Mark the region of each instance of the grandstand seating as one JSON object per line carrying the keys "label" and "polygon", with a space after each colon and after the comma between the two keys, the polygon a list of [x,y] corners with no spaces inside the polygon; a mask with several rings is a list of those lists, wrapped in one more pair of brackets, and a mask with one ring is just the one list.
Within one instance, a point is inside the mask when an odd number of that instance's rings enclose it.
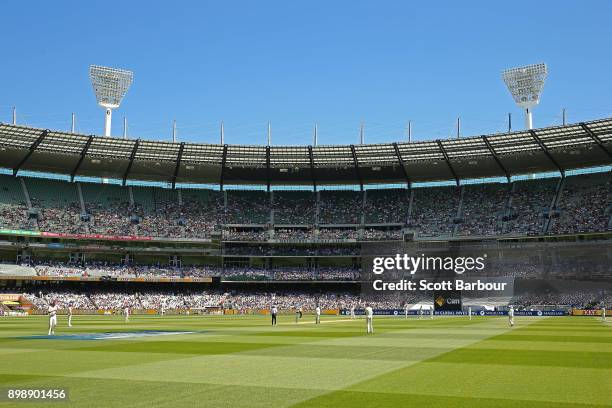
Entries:
{"label": "grandstand seating", "polygon": [[428,187],[430,188],[415,189],[412,213],[410,217],[409,226],[415,228],[419,235],[426,236],[445,236],[452,235],[454,228],[454,221],[457,217],[460,197],[460,189],[456,187]]}
{"label": "grandstand seating", "polygon": [[33,178],[24,179],[33,207],[40,210],[38,218],[38,228],[45,231],[60,231],[70,233],[84,233],[88,232],[80,219],[81,210],[76,188],[74,184],[70,184],[63,181]]}
{"label": "grandstand seating", "polygon": [[[402,189],[335,190],[325,190],[315,194],[305,191],[277,191],[270,193],[263,191],[233,190],[222,192],[206,189],[170,189],[158,187],[124,186],[105,183],[70,183],[65,181],[36,178],[16,178],[0,174],[0,227],[6,228],[68,233],[90,233],[177,238],[208,238],[215,231],[224,231],[224,237],[229,240],[304,239],[401,239],[401,229],[406,228],[424,237],[560,234],[610,231],[612,226],[612,200],[610,172],[557,178],[530,179],[508,183],[473,184],[462,186],[420,187],[409,190]],[[272,224],[278,226],[273,236],[268,229]],[[260,227],[239,227],[255,224]],[[33,207],[28,209],[28,199]]]}
{"label": "grandstand seating", "polygon": [[365,224],[390,223],[395,223],[404,224],[407,218],[408,204],[408,195],[406,190],[398,189],[385,189],[381,190],[367,190],[366,195],[366,204],[364,210]]}
{"label": "grandstand seating", "polygon": [[34,229],[28,219],[28,209],[20,183],[17,179],[4,175],[0,175],[0,228],[17,229]]}
{"label": "grandstand seating", "polygon": [[320,207],[319,224],[357,224],[361,223],[361,216],[363,205],[362,193],[355,191],[327,191],[320,192]]}
{"label": "grandstand seating", "polygon": [[316,203],[315,195],[311,192],[301,191],[274,191],[274,201],[273,205],[274,211],[274,220],[275,224],[307,224],[311,225],[315,223]]}
{"label": "grandstand seating", "polygon": [[460,223],[457,224],[457,235],[465,236],[472,235],[496,235],[502,232],[504,216],[508,209],[509,186],[502,184],[485,184],[483,185],[473,185],[465,186],[460,214]]}
{"label": "grandstand seating", "polygon": [[262,191],[227,191],[227,201],[226,224],[266,224],[270,222],[270,209],[269,198],[266,192]]}
{"label": "grandstand seating", "polygon": [[545,221],[554,198],[556,189],[561,179],[556,178],[554,179],[545,179],[529,181],[520,181],[515,183],[511,195],[511,199],[509,220],[505,223],[503,233],[526,234],[540,234],[544,232]]}
{"label": "grandstand seating", "polygon": [[578,233],[594,231],[605,231],[609,229],[612,202],[611,177],[609,173],[601,174],[586,175],[578,177],[567,177],[554,216],[551,221],[552,225],[549,232],[558,233]]}

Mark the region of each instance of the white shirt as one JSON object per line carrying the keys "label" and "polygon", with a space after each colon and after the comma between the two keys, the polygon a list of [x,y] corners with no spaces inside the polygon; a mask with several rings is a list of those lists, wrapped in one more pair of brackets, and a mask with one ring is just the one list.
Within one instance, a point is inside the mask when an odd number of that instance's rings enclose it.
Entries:
{"label": "white shirt", "polygon": [[369,306],[365,308],[365,311],[366,317],[371,318],[373,317],[373,309]]}
{"label": "white shirt", "polygon": [[277,314],[278,311],[276,307],[274,307],[271,309],[271,313],[273,314]]}
{"label": "white shirt", "polygon": [[512,308],[510,308],[508,312],[509,317],[514,317],[514,309]]}
{"label": "white shirt", "polygon": [[58,308],[58,306],[49,306],[48,311],[49,315],[52,317],[56,315]]}
{"label": "white shirt", "polygon": [[316,314],[319,315],[321,314],[321,310],[320,307],[317,307],[316,310]]}

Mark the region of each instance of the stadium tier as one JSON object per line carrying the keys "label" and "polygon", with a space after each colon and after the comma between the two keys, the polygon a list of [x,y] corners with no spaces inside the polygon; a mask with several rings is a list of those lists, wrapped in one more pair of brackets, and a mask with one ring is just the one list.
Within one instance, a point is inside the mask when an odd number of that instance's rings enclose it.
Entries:
{"label": "stadium tier", "polygon": [[289,192],[189,190],[87,183],[1,175],[0,228],[70,234],[101,234],[115,236],[204,239],[213,237],[216,231],[229,241],[306,240],[398,240],[403,238],[402,233],[413,233],[421,237],[451,237],[565,234],[609,231],[612,227],[611,174],[607,172],[554,178],[525,180],[508,183],[473,184],[459,187],[446,186],[354,191]]}
{"label": "stadium tier", "polygon": [[[93,283],[112,280],[214,284],[213,279],[230,282],[348,282],[351,289],[360,281],[365,246],[388,242],[520,242],[524,240],[609,240],[612,229],[612,174],[609,170],[612,118],[572,125],[443,141],[345,146],[267,147],[156,142],[87,136],[11,125],[0,125],[0,164],[13,175],[0,173],[0,257],[7,266],[19,264],[25,268],[14,274],[0,273],[0,277],[37,281],[71,279]],[[551,268],[539,258],[540,275],[533,275],[534,268],[506,253],[509,262],[497,275],[543,278],[541,273],[566,279],[578,277],[575,269]],[[582,278],[601,280],[605,274],[598,263],[587,272],[580,272]],[[568,175],[569,170],[594,168]]]}

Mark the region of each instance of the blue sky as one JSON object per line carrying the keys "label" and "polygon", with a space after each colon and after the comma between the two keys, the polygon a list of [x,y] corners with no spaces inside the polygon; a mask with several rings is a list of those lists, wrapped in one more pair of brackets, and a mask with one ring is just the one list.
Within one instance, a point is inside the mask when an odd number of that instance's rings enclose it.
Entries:
{"label": "blue sky", "polygon": [[172,119],[177,119],[179,140],[217,143],[219,122],[224,120],[227,143],[265,144],[267,121],[272,121],[273,144],[311,144],[313,123],[319,123],[320,144],[358,143],[359,122],[365,122],[367,143],[402,140],[407,120],[412,120],[415,140],[445,138],[454,133],[456,117],[461,115],[464,136],[505,130],[507,112],[513,112],[515,127],[524,122],[499,76],[504,68],[546,61],[550,72],[540,104],[534,111],[535,127],[561,123],[561,108],[567,108],[569,122],[612,116],[612,55],[610,51],[612,2],[556,1],[425,1],[347,1],[283,1],[169,2],[143,1],[121,2],[15,1],[2,4],[0,67],[0,122],[10,122],[12,105],[18,106],[18,122],[45,128],[68,129],[71,111],[77,114],[78,132],[101,134],[104,114],[96,104],[87,74],[90,63],[134,70],[134,82],[121,107],[114,113],[113,134],[122,134],[122,116],[128,117],[131,137],[161,140],[170,139]]}

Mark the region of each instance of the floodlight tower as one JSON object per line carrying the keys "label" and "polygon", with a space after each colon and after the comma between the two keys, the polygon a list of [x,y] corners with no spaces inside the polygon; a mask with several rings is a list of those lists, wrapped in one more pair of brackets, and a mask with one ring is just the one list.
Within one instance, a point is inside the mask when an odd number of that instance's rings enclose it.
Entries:
{"label": "floodlight tower", "polygon": [[112,109],[116,109],[120,106],[121,102],[132,82],[133,78],[133,72],[125,70],[106,67],[101,66],[91,65],[89,71],[89,75],[96,97],[98,104],[105,109],[105,116],[104,135],[108,137],[111,136]]}
{"label": "floodlight tower", "polygon": [[525,121],[527,129],[533,129],[533,124],[531,108],[538,104],[548,72],[546,64],[540,63],[531,65],[504,70],[502,73],[502,77],[505,83],[513,97],[517,105],[525,110]]}

